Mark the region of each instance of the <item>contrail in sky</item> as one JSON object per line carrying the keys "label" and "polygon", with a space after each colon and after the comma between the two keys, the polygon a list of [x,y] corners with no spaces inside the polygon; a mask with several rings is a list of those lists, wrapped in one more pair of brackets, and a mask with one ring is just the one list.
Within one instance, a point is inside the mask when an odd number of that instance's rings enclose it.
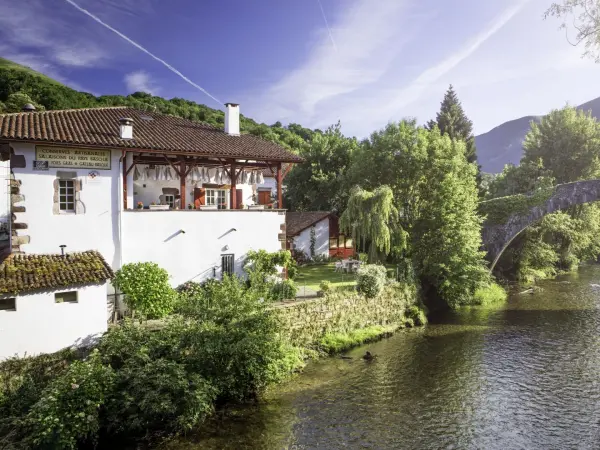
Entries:
{"label": "contrail in sky", "polygon": [[152,58],[160,63],[191,85],[218,103],[222,105],[223,103],[203,88],[191,80],[165,61],[152,53],[122,33],[115,29],[87,10],[81,7],[72,0],[64,0],[68,3],[97,22],[117,35]]}
{"label": "contrail in sky", "polygon": [[330,39],[336,52],[337,52],[337,46],[333,37],[330,26],[329,26],[324,10],[322,5],[321,0],[317,0],[319,4],[322,14],[324,20],[327,28]]}

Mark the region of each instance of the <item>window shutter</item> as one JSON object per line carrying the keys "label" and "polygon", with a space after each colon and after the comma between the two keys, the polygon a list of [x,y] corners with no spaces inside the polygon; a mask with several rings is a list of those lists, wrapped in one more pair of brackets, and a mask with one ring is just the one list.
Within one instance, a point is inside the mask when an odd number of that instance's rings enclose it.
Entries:
{"label": "window shutter", "polygon": [[243,193],[242,189],[236,189],[236,202],[235,209],[241,209],[241,205],[243,202]]}
{"label": "window shutter", "polygon": [[195,188],[194,191],[194,203],[197,209],[200,205],[201,206],[206,204],[206,189],[204,188]]}

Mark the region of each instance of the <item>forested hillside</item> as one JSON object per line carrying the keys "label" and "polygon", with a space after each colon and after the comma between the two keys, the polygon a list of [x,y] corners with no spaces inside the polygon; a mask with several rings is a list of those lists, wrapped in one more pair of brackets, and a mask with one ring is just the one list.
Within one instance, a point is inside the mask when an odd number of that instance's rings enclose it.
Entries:
{"label": "forested hillside", "polygon": [[[76,91],[38,72],[5,59],[0,58],[0,112],[18,112],[29,100],[37,106],[50,110],[110,106],[128,106],[172,115],[206,123],[221,128],[224,120],[224,112],[181,98],[166,99],[141,92],[137,92],[127,96],[115,95],[106,95],[97,97],[89,93]],[[308,146],[314,134],[320,132],[308,129],[296,124],[290,124],[284,128],[279,122],[271,126],[260,123],[241,115],[241,132],[250,133],[280,144],[298,153]]]}

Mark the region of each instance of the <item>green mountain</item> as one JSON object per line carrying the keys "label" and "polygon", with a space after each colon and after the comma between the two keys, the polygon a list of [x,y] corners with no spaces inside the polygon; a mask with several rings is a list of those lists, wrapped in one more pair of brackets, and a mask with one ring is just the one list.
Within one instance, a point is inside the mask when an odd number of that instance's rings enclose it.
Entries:
{"label": "green mountain", "polygon": [[[115,95],[106,95],[97,97],[89,93],[76,91],[45,75],[6,59],[0,58],[0,112],[14,112],[20,110],[23,94],[27,95],[32,101],[48,110],[102,107],[111,106],[126,106],[176,116],[222,128],[224,123],[224,112],[181,98],[166,99],[143,92],[137,92],[127,96]],[[240,125],[241,133],[250,133],[279,144],[297,153],[305,149],[315,133],[320,133],[320,130],[311,130],[296,124],[290,124],[284,128],[279,122],[271,126],[253,120],[241,114]]]}

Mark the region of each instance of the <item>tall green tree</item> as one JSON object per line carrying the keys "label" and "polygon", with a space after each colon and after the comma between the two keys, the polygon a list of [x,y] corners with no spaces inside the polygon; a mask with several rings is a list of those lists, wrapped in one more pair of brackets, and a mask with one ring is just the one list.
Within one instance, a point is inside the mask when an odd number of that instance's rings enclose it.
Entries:
{"label": "tall green tree", "polygon": [[440,110],[437,114],[435,121],[429,121],[428,128],[432,129],[436,124],[442,135],[447,134],[450,138],[464,141],[466,145],[465,153],[468,163],[476,163],[477,159],[475,143],[475,138],[473,134],[473,123],[467,116],[457,95],[452,85],[450,85],[444,96]]}
{"label": "tall green tree", "polygon": [[306,161],[295,166],[287,177],[286,204],[290,209],[300,211],[315,211],[319,210],[340,212],[345,208],[349,193],[343,189],[343,176],[350,164],[352,155],[358,146],[356,139],[343,136],[339,123],[328,128],[323,134],[316,132],[308,146],[301,151],[301,155]]}
{"label": "tall green tree", "polygon": [[[441,134],[437,126],[430,130],[418,127],[412,119],[397,123],[390,123],[383,129],[372,134],[356,153],[348,175],[348,183],[360,186],[365,190],[355,189],[340,223],[350,232],[357,232],[381,253],[396,261],[406,256],[412,258],[418,276],[426,292],[435,294],[452,308],[471,302],[476,289],[490,281],[481,250],[481,221],[476,212],[478,200],[474,165],[468,162],[465,155],[465,142]],[[393,209],[386,201],[393,195]],[[371,217],[376,210],[377,217]]]}
{"label": "tall green tree", "polygon": [[[600,177],[600,124],[589,114],[571,107],[551,111],[539,124],[533,122],[524,142],[524,155],[519,166],[507,166],[503,172],[491,185],[490,192],[492,196],[503,196],[529,192],[556,184]],[[595,260],[600,253],[600,205],[590,204],[575,207],[546,216],[539,222],[530,227],[517,237],[499,261],[499,268],[510,274],[514,273],[520,281],[529,282],[555,275],[561,271],[574,269],[581,261]]]}

